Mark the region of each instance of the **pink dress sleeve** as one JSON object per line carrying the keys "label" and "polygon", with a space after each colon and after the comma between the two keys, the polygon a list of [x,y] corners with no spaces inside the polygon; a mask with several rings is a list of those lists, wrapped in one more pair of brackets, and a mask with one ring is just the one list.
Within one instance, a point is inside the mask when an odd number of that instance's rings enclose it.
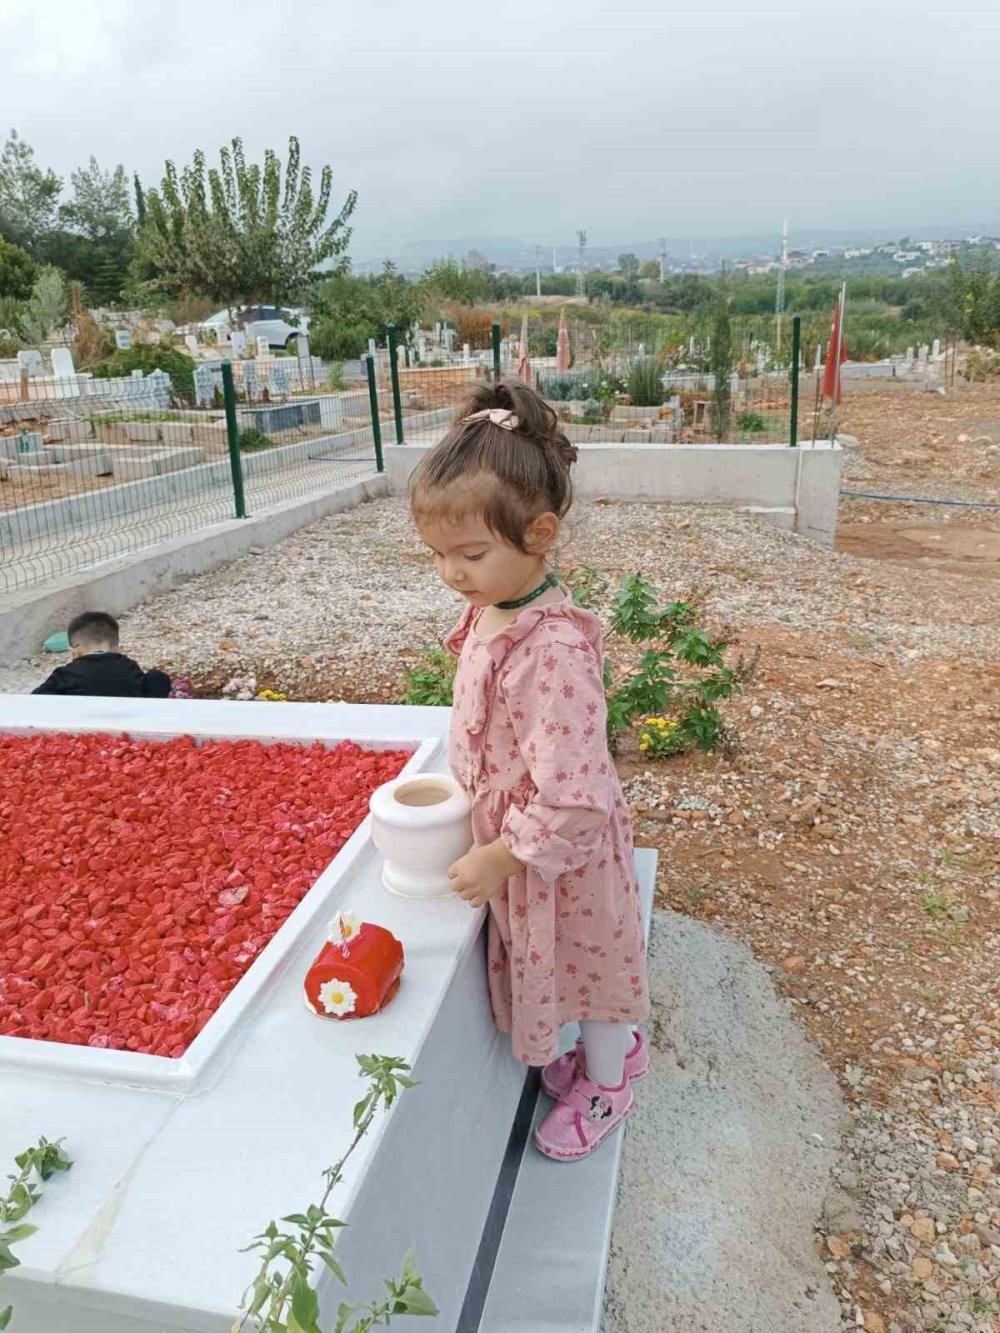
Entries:
{"label": "pink dress sleeve", "polygon": [[501,838],[509,851],[546,881],[583,866],[600,847],[613,812],[614,794],[606,743],[606,707],[599,655],[581,636],[578,642],[556,629],[527,653],[516,654],[499,680],[518,746],[536,793],[525,807],[510,806],[502,823]]}

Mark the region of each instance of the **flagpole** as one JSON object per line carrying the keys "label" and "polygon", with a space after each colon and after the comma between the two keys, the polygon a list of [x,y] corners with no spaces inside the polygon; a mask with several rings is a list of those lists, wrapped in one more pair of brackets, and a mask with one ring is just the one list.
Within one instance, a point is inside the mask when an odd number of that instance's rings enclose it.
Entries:
{"label": "flagpole", "polygon": [[831,423],[831,444],[836,440],[836,431],[838,400],[842,393],[841,364],[841,357],[846,297],[846,280],[842,285],[839,301],[839,311],[834,369],[833,392]]}

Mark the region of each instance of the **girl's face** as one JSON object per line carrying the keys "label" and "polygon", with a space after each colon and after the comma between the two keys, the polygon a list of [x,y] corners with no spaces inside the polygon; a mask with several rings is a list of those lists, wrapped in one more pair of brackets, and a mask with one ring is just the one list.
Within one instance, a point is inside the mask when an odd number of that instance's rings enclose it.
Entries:
{"label": "girl's face", "polygon": [[554,514],[543,514],[532,523],[524,541],[533,553],[525,553],[494,534],[480,516],[470,516],[457,521],[426,517],[418,523],[419,535],[432,552],[437,572],[447,585],[467,598],[472,605],[482,608],[499,602],[515,600],[534,590],[542,576],[545,555],[552,545],[558,530],[558,520]]}

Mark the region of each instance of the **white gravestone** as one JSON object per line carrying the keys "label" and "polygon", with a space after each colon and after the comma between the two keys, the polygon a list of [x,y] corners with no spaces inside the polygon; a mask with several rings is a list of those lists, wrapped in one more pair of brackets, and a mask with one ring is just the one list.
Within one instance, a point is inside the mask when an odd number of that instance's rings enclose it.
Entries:
{"label": "white gravestone", "polygon": [[934,338],[932,346],[932,357],[936,360],[941,356],[941,346],[939,338]]}
{"label": "white gravestone", "polygon": [[256,355],[258,359],[266,359],[270,357],[270,345],[266,336],[257,336],[256,341]]}
{"label": "white gravestone", "polygon": [[184,338],[185,345],[193,357],[197,358],[200,350],[198,341],[196,336],[192,334],[187,334]]}
{"label": "white gravestone", "polygon": [[215,371],[208,366],[200,365],[194,370],[194,384],[196,400],[199,406],[212,406],[214,401],[216,382]]}
{"label": "white gravestone", "polygon": [[41,352],[37,349],[25,349],[17,353],[17,360],[21,370],[30,375],[39,375],[43,373],[44,367]]}
{"label": "white gravestone", "polygon": [[116,330],[115,335],[116,348],[119,350],[130,350],[132,346],[132,335],[130,331],[126,330]]}
{"label": "white gravestone", "polygon": [[270,373],[270,387],[272,392],[281,395],[288,395],[291,391],[291,375],[289,367],[279,358],[271,368]]}
{"label": "white gravestone", "polygon": [[299,333],[296,338],[296,346],[297,356],[300,362],[309,362],[311,354],[308,335],[304,333]]}
{"label": "white gravestone", "polygon": [[234,330],[231,335],[231,345],[234,356],[242,358],[246,356],[247,350],[247,337],[244,331],[238,330]]}
{"label": "white gravestone", "polygon": [[51,357],[53,375],[57,378],[66,378],[75,377],[76,372],[71,352],[66,348],[54,348],[52,352]]}

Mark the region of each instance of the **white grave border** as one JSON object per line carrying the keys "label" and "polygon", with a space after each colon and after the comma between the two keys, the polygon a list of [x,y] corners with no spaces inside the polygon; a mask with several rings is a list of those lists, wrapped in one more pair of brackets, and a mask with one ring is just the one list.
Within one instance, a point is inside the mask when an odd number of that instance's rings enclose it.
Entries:
{"label": "white grave border", "polygon": [[[364,819],[226,997],[181,1057],[175,1058],[4,1035],[0,1035],[0,1069],[15,1073],[19,1071],[161,1091],[187,1092],[205,1075],[211,1063],[247,1026],[266,986],[277,978],[303,938],[327,914],[332,915],[339,888],[365,855],[373,855],[369,815]],[[318,741],[331,749],[347,740],[372,750],[400,749],[413,751],[400,773],[411,774],[425,770],[440,750],[440,738],[400,739],[294,734],[253,733],[242,727],[237,734],[179,726],[174,730],[145,731],[107,726],[82,728],[47,726],[11,726],[0,723],[0,731],[8,735],[67,734],[96,731],[112,735],[126,734],[133,739],[165,741],[191,735],[198,745],[209,740],[256,740],[268,745],[279,742],[308,745]]]}

